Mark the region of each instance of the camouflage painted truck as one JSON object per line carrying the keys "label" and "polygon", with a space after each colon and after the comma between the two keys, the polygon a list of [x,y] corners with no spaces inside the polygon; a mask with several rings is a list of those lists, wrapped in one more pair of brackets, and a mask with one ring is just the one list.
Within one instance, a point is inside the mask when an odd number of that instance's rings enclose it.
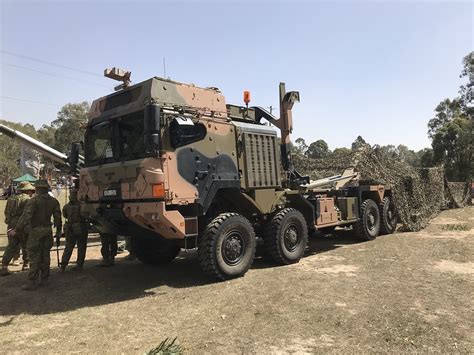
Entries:
{"label": "camouflage painted truck", "polygon": [[[204,88],[155,77],[132,86],[126,80],[119,91],[96,100],[92,104],[84,140],[84,162],[79,171],[79,193],[83,215],[101,232],[131,236],[132,244],[138,259],[145,263],[158,264],[171,262],[182,249],[198,248],[198,260],[205,273],[222,280],[244,275],[253,263],[258,239],[262,241],[266,254],[279,264],[297,263],[305,252],[309,234],[316,230],[327,232],[338,226],[352,226],[355,233],[364,240],[375,239],[379,233],[392,233],[396,225],[396,216],[389,188],[379,184],[354,183],[355,174],[351,172],[313,182],[296,172],[291,160],[292,105],[299,100],[299,92],[286,92],[284,83],[279,84],[280,118],[260,107],[248,107],[249,93],[244,93],[246,106],[228,105],[218,88]],[[77,146],[69,158],[69,164],[76,165],[80,159]],[[107,73],[121,73],[115,69]]]}

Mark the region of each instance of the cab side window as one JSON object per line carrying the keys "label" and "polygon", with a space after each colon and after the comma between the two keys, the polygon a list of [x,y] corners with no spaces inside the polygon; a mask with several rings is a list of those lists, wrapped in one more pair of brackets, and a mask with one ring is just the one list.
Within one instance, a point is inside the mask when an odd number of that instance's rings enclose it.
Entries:
{"label": "cab side window", "polygon": [[205,126],[201,123],[195,123],[189,118],[181,117],[181,116],[173,119],[170,124],[170,138],[172,147],[176,148],[187,145],[191,143],[199,141],[203,139],[206,135],[207,131]]}

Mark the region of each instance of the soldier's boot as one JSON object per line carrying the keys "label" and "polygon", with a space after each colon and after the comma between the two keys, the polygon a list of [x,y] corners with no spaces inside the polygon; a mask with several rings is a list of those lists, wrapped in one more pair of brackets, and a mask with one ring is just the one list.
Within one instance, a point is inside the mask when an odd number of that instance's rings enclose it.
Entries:
{"label": "soldier's boot", "polygon": [[28,270],[29,268],[29,261],[25,260],[23,263],[22,267],[22,271]]}
{"label": "soldier's boot", "polygon": [[67,266],[67,264],[62,262],[60,264],[60,268],[61,272],[64,272]]}
{"label": "soldier's boot", "polygon": [[15,266],[16,266],[20,265],[19,260],[18,262],[19,257],[16,257],[11,260],[10,265]]}
{"label": "soldier's boot", "polygon": [[114,266],[115,264],[115,257],[111,257],[109,261],[109,266]]}
{"label": "soldier's boot", "polygon": [[2,265],[1,271],[0,272],[0,276],[7,276],[11,274],[9,270],[8,269],[8,265]]}
{"label": "soldier's boot", "polygon": [[96,266],[101,267],[106,267],[110,266],[110,262],[108,258],[103,258],[103,260]]}
{"label": "soldier's boot", "polygon": [[27,283],[21,287],[23,291],[24,290],[35,290],[38,286],[36,282],[32,280],[29,280],[28,283]]}

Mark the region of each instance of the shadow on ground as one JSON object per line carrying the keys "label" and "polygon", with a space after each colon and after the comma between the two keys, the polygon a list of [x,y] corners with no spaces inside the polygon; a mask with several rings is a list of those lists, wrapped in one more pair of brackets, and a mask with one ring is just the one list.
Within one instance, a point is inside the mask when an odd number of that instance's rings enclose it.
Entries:
{"label": "shadow on ground", "polygon": [[[61,273],[57,267],[52,268],[49,286],[32,291],[24,291],[19,288],[26,282],[27,272],[16,272],[9,276],[0,278],[0,316],[15,316],[22,313],[35,314],[46,314],[62,312],[83,308],[126,301],[153,295],[159,295],[168,292],[165,286],[175,288],[186,288],[206,285],[216,282],[203,274],[199,266],[196,252],[182,252],[171,264],[157,266],[145,265],[138,261],[128,261],[120,257],[113,268],[100,268],[95,266],[99,264],[99,259],[87,259],[83,272],[69,270]],[[306,256],[326,252],[347,245],[357,243],[348,231],[339,231],[331,236],[324,236],[317,234],[310,238]],[[254,269],[274,268],[275,264],[264,257],[257,257],[253,265]]]}

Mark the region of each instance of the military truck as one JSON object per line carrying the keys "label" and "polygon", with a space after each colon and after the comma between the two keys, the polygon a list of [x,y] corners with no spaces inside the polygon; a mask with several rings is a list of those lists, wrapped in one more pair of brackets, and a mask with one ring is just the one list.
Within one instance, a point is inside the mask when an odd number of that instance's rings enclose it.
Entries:
{"label": "military truck", "polygon": [[226,104],[225,98],[216,87],[203,88],[157,77],[129,86],[130,75],[114,68],[106,71],[107,76],[125,81],[118,91],[93,101],[83,141],[84,157],[79,157],[77,144],[68,160],[61,158],[64,163],[75,166],[81,161],[78,186],[83,215],[101,232],[131,236],[133,248],[139,260],[148,264],[161,264],[171,262],[181,250],[197,248],[199,262],[204,272],[217,279],[224,280],[244,275],[253,263],[258,239],[262,241],[266,254],[278,264],[296,263],[303,257],[310,234],[317,230],[328,232],[339,226],[351,226],[357,236],[365,240],[372,240],[380,234],[392,233],[396,226],[396,214],[389,186],[359,182],[353,172],[312,182],[294,168],[291,157],[292,106],[300,99],[297,91],[286,92],[284,82],[279,85],[280,110],[279,117],[258,106],[249,107],[249,92],[244,93],[245,105]]}

